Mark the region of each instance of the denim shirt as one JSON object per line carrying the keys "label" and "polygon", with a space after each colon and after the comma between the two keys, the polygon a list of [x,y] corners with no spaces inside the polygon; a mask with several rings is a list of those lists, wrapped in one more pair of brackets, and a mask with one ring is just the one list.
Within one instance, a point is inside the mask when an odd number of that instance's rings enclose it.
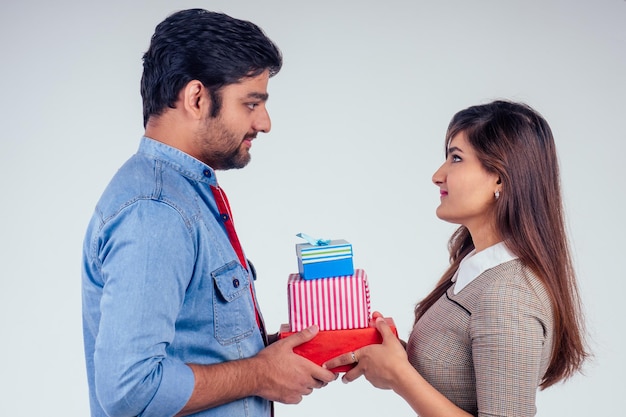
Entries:
{"label": "denim shirt", "polygon": [[[251,294],[253,283],[248,266],[242,267],[222,225],[210,186],[217,186],[215,174],[211,168],[183,152],[145,137],[141,140],[138,152],[123,165],[108,185],[96,207],[84,240],[82,271],[83,330],[92,416],[173,416],[187,403],[194,387],[194,376],[188,364],[211,364],[251,357],[265,346],[255,315],[255,300]],[[259,397],[249,397],[196,414],[200,416],[269,416],[270,403]]]}

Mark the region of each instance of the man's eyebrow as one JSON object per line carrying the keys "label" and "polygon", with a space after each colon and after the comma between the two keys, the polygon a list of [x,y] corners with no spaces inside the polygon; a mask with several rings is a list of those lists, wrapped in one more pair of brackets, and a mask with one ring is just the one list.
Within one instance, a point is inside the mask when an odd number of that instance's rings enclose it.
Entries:
{"label": "man's eyebrow", "polygon": [[247,95],[247,98],[258,99],[258,100],[267,101],[269,97],[269,95],[268,93],[264,93],[252,92]]}

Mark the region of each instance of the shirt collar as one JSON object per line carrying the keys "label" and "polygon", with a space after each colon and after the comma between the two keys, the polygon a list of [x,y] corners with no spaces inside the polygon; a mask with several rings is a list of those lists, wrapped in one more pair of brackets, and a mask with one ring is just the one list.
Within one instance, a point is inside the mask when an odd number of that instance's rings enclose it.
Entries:
{"label": "shirt collar", "polygon": [[180,172],[184,175],[194,180],[207,183],[213,186],[217,186],[217,180],[215,172],[211,167],[207,165],[186,153],[178,149],[153,139],[143,136],[140,142],[138,153],[145,154],[168,163],[173,168]]}
{"label": "shirt collar", "polygon": [[457,271],[452,279],[454,286],[454,295],[460,291],[473,280],[487,270],[504,263],[517,258],[517,256],[511,253],[503,242],[498,243],[479,252],[474,250],[467,255],[461,262]]}

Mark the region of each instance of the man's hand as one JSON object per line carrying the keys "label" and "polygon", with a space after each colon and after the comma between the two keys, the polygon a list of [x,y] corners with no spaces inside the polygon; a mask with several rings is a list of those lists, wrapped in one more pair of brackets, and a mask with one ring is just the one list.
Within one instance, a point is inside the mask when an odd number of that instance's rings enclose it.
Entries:
{"label": "man's hand", "polygon": [[318,328],[314,326],[272,344],[261,351],[255,357],[210,365],[188,364],[194,373],[195,385],[191,398],[177,416],[183,416],[191,414],[242,398],[252,396],[259,396],[269,400],[289,404],[299,403],[304,395],[308,395],[316,388],[320,388],[337,378],[334,373],[294,353],[293,348],[314,338],[318,332]]}
{"label": "man's hand", "polygon": [[319,388],[336,379],[336,375],[332,372],[315,364],[309,360],[298,355],[293,352],[294,348],[314,338],[319,331],[317,326],[312,326],[281,340],[277,341],[260,352],[254,357],[249,360],[254,363],[255,375],[259,379],[257,384],[258,390],[257,395],[267,399],[287,404],[297,404],[302,400],[302,396],[310,394],[315,388]]}

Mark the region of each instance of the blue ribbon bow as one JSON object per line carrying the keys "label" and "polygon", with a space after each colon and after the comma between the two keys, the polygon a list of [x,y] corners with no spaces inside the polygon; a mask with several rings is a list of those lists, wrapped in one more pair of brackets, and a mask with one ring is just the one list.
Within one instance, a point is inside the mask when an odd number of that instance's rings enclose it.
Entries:
{"label": "blue ribbon bow", "polygon": [[332,241],[328,239],[317,239],[310,236],[304,233],[298,233],[296,236],[306,240],[308,243],[314,246],[323,246],[328,245]]}

